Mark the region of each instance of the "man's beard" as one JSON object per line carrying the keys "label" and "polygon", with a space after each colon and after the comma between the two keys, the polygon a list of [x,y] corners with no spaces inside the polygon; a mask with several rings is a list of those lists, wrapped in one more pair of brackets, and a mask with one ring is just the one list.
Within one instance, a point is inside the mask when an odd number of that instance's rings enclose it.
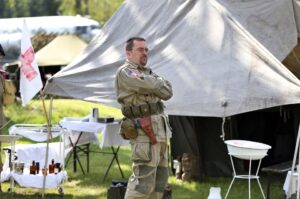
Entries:
{"label": "man's beard", "polygon": [[147,64],[147,57],[142,58],[140,59],[140,63],[143,67],[144,66]]}

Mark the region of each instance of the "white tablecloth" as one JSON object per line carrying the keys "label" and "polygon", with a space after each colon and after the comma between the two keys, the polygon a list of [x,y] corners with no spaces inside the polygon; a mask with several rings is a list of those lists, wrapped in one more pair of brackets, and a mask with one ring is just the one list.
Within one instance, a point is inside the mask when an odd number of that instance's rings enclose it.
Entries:
{"label": "white tablecloth", "polygon": [[[38,143],[36,144],[17,144],[15,147],[15,151],[17,155],[17,162],[20,162],[25,163],[25,168],[29,168],[29,167],[34,159],[35,162],[39,162],[40,166],[40,168],[43,168],[45,163],[46,151],[46,147],[47,149],[46,143]],[[55,162],[58,162],[62,164],[64,163],[63,154],[63,143],[61,142],[51,142],[53,143],[49,143],[48,160],[47,164],[48,166],[53,158]],[[71,150],[72,149],[67,149],[64,154],[65,158],[67,155]]]}
{"label": "white tablecloth", "polygon": [[[24,163],[24,175],[17,174],[13,172],[10,172],[9,163],[9,155],[7,152],[5,162],[3,168],[3,172],[1,172],[1,182],[8,180],[11,175],[18,183],[21,186],[27,187],[42,188],[42,183],[43,175],[29,175],[29,167],[32,163],[32,161],[39,162],[40,166],[40,169],[44,168],[46,151],[46,143],[38,143],[36,144],[19,144],[15,145],[15,150],[17,157],[16,162],[20,163],[20,162]],[[48,166],[52,159],[57,163],[58,162],[64,164],[62,149],[63,151],[63,143],[57,142],[49,143],[48,160],[47,164]],[[46,188],[54,188],[58,186],[67,176],[65,172],[58,175],[51,175],[47,176],[47,181]],[[65,158],[70,150],[71,149],[66,149],[64,154]]]}
{"label": "white tablecloth", "polygon": [[[8,129],[10,135],[20,135],[31,140],[38,142],[43,142],[47,140],[48,136],[48,131],[47,126],[43,125],[33,124],[15,124]],[[62,133],[62,129],[58,126],[55,126],[51,127],[52,138],[54,138],[60,136]]]}
{"label": "white tablecloth", "polygon": [[72,132],[93,133],[97,135],[98,133],[102,133],[102,139],[98,140],[100,148],[102,148],[105,146],[128,146],[130,145],[128,140],[124,140],[119,134],[120,125],[116,122],[108,123],[88,122],[73,120],[68,118],[68,119],[61,121],[60,124],[62,127]]}
{"label": "white tablecloth", "polygon": [[[19,173],[10,172],[9,163],[8,153],[6,153],[6,160],[1,173],[1,177],[0,181],[8,180],[10,176],[21,186],[26,187],[43,188],[43,175],[29,175],[29,167],[32,163],[32,161],[39,162],[40,168],[44,168],[46,153],[46,143],[39,143],[35,144],[19,144],[15,146],[15,152],[17,156],[16,162],[24,162],[24,174],[17,174]],[[43,125],[29,124],[16,124],[9,128],[9,133],[13,135],[20,135],[31,140],[39,142],[45,142],[48,138],[48,133],[47,126]],[[47,168],[53,158],[56,164],[58,162],[64,164],[63,154],[66,158],[66,156],[71,149],[68,149],[63,152],[64,149],[63,142],[53,142],[49,144]],[[67,173],[63,171],[56,175],[52,174],[47,175],[46,184],[45,188],[56,188],[63,183],[63,180],[67,178]],[[62,128],[58,126],[51,127],[52,138],[58,137],[64,133]]]}
{"label": "white tablecloth", "polygon": [[[44,177],[41,173],[37,175],[21,174],[22,175],[15,173],[12,172],[11,175],[18,184],[22,187],[42,188],[43,188],[43,179]],[[46,177],[46,184],[45,188],[56,188],[63,184],[63,180],[67,180],[67,176],[66,172],[63,171],[57,174],[48,174]]]}

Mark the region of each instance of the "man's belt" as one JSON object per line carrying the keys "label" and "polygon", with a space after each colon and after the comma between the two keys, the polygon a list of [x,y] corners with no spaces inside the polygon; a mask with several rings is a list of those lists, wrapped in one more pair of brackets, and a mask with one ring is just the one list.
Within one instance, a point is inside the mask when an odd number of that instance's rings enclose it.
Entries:
{"label": "man's belt", "polygon": [[130,106],[123,106],[121,109],[122,112],[124,116],[132,119],[134,118],[138,118],[147,116],[159,114],[163,112],[163,103],[159,101],[160,102],[154,103],[147,103],[135,106],[134,105]]}

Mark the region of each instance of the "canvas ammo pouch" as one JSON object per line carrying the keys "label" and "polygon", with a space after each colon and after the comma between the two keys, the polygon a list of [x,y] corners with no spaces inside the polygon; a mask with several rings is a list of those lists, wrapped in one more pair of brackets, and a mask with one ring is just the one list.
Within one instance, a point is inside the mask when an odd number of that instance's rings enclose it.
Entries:
{"label": "canvas ammo pouch", "polygon": [[121,110],[122,110],[123,115],[129,118],[139,118],[148,116],[162,113],[163,111],[163,103],[160,101],[156,103],[148,103],[137,105],[123,106]]}
{"label": "canvas ammo pouch", "polygon": [[131,119],[124,117],[121,121],[120,127],[121,125],[120,131],[120,135],[125,139],[135,139],[138,135],[137,129],[135,123],[136,122],[132,119]]}

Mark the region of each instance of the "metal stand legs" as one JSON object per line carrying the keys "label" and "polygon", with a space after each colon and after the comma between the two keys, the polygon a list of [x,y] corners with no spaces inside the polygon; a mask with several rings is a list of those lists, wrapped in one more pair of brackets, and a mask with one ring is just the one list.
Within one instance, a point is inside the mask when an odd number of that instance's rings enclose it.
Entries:
{"label": "metal stand legs", "polygon": [[251,172],[252,163],[252,159],[250,156],[249,161],[249,170],[248,175],[237,175],[235,169],[233,161],[232,155],[229,154],[233,170],[233,178],[231,182],[229,187],[225,196],[225,199],[226,199],[229,193],[234,181],[236,178],[241,179],[248,179],[248,195],[249,199],[251,199],[251,179],[256,179],[262,194],[263,198],[265,199],[265,196],[262,187],[260,183],[258,174],[261,163],[261,159],[260,158],[259,162],[255,175],[252,175]]}

